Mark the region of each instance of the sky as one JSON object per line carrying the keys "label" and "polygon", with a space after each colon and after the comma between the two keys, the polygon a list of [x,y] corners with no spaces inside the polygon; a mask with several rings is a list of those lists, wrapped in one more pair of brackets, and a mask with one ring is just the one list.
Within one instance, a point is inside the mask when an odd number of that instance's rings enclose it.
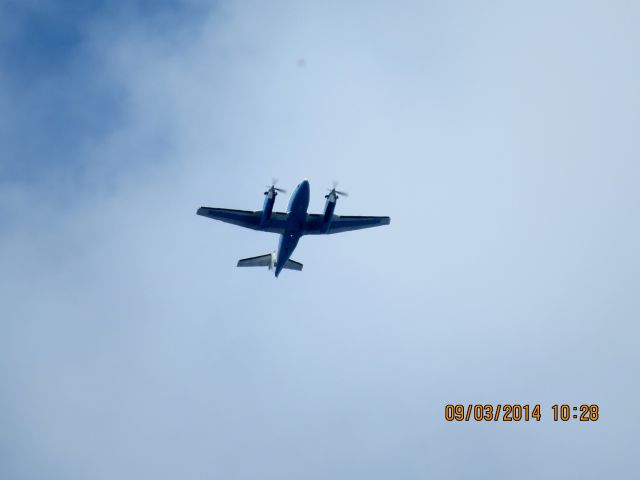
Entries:
{"label": "sky", "polygon": [[[222,478],[235,479],[600,478],[636,478],[640,464],[637,366],[640,310],[640,135],[640,8],[635,2],[471,2],[115,1],[0,0],[0,437],[0,479]],[[391,216],[390,227],[302,239],[292,257],[305,264],[302,272],[284,271],[277,280],[265,269],[235,269],[236,260],[273,251],[277,236],[238,228],[194,215],[200,205],[257,210],[272,176],[291,191],[304,177],[311,181],[311,212],[320,212],[332,180],[351,195],[339,199],[336,214]],[[445,404],[541,404],[541,422],[446,422]],[[553,422],[552,404],[599,404],[599,422]],[[279,195],[275,209],[285,210],[288,195]]]}

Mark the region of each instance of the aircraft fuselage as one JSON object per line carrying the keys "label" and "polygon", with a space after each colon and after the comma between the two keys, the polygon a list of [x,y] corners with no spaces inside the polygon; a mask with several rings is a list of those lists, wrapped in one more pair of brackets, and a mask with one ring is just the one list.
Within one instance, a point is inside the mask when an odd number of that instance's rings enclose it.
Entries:
{"label": "aircraft fuselage", "polygon": [[291,197],[288,207],[285,231],[280,237],[276,259],[275,277],[277,277],[284,266],[291,256],[297,245],[300,238],[303,234],[310,198],[310,188],[308,180],[303,180],[296,188]]}

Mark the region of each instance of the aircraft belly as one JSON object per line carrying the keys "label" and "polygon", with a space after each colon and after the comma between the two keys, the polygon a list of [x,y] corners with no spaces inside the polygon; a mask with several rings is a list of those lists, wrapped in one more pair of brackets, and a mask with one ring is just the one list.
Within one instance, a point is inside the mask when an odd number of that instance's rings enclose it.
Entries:
{"label": "aircraft belly", "polygon": [[296,247],[300,237],[296,235],[288,233],[283,234],[281,237],[277,254],[276,277],[284,267],[286,263],[289,259]]}

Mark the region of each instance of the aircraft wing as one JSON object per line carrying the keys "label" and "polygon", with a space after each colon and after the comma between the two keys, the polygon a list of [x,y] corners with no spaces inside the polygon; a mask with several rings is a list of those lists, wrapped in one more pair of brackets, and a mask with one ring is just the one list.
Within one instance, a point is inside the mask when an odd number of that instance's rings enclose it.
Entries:
{"label": "aircraft wing", "polygon": [[197,214],[202,216],[239,226],[256,230],[282,234],[285,230],[287,214],[282,212],[273,212],[270,220],[266,227],[261,227],[260,222],[262,211],[252,211],[205,207],[198,208]]}
{"label": "aircraft wing", "polygon": [[328,231],[324,231],[322,220],[324,215],[318,214],[311,214],[307,216],[307,221],[304,228],[304,235],[323,234],[331,234],[386,225],[390,224],[390,217],[382,216],[344,216],[334,215]]}

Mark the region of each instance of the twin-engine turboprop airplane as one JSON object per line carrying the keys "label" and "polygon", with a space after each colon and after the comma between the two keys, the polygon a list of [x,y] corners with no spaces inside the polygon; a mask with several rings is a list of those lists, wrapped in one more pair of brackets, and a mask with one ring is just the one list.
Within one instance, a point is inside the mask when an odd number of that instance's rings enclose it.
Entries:
{"label": "twin-engine turboprop airplane", "polygon": [[307,214],[310,196],[309,182],[306,178],[296,188],[291,197],[288,207],[288,212],[272,212],[277,192],[287,193],[283,190],[275,187],[275,181],[264,194],[265,198],[262,211],[249,211],[218,208],[202,207],[197,210],[197,214],[217,220],[255,230],[281,234],[277,252],[239,260],[237,266],[242,267],[267,266],[270,270],[274,269],[276,278],[283,269],[302,270],[303,264],[289,259],[302,235],[331,234],[390,224],[390,217],[358,216],[336,216],[334,212],[339,194],[346,196],[345,192],[336,191],[335,184],[326,197],[324,214]]}

